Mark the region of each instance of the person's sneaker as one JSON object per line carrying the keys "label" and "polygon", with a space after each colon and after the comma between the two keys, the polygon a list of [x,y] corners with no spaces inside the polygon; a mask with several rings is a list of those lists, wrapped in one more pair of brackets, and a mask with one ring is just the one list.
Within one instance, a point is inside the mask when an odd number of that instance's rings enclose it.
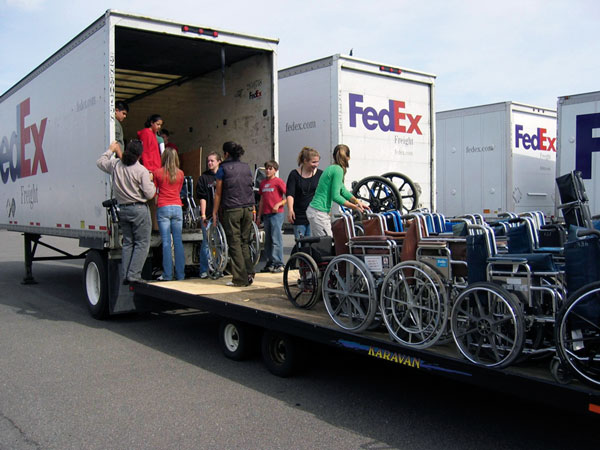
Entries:
{"label": "person's sneaker", "polygon": [[169,281],[171,280],[167,280],[166,278],[163,277],[165,276],[161,275],[155,280],[160,281]]}
{"label": "person's sneaker", "polygon": [[255,274],[249,274],[248,277],[248,285],[252,285],[252,282],[253,284]]}
{"label": "person's sneaker", "polygon": [[203,279],[207,279],[208,277],[208,273],[206,272],[204,272],[200,274],[200,278]]}
{"label": "person's sneaker", "polygon": [[245,287],[249,285],[250,284],[239,284],[233,282],[233,281],[229,281],[224,285],[231,287]]}
{"label": "person's sneaker", "polygon": [[266,266],[261,270],[261,274],[262,273],[272,272],[273,270],[273,266]]}
{"label": "person's sneaker", "polygon": [[280,273],[284,271],[284,267],[282,266],[279,266],[271,268],[270,272],[273,273]]}

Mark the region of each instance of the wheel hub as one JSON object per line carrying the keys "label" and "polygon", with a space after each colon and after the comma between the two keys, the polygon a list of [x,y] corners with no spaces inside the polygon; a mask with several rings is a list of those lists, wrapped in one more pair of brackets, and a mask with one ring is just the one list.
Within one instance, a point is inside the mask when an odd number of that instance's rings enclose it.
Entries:
{"label": "wheel hub", "polygon": [[481,334],[486,336],[490,334],[492,329],[492,325],[490,321],[486,319],[480,319],[477,325],[477,328],[480,333]]}

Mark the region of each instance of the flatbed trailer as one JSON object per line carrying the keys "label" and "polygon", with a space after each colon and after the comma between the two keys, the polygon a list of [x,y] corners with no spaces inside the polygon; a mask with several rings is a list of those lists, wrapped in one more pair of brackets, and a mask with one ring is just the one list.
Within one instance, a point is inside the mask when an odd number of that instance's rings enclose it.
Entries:
{"label": "flatbed trailer", "polygon": [[348,332],[336,326],[329,317],[321,301],[311,310],[298,309],[289,302],[284,291],[281,274],[258,273],[252,286],[242,288],[225,286],[228,277],[215,280],[190,279],[183,281],[136,283],[130,287],[135,295],[148,297],[211,313],[222,318],[218,339],[225,355],[236,360],[245,359],[260,337],[263,360],[270,371],[279,376],[291,376],[298,364],[303,347],[299,342],[308,341],[346,350],[416,370],[507,393],[575,412],[600,414],[600,390],[581,383],[574,379],[568,383],[558,382],[551,374],[548,359],[530,360],[502,369],[491,369],[473,365],[460,356],[453,342],[420,350],[406,347],[394,342],[383,328],[358,334]]}

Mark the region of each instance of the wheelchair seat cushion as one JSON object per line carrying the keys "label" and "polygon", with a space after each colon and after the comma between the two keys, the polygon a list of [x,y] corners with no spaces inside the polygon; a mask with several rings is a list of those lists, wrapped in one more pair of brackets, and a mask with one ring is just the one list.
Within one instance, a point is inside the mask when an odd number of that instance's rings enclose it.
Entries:
{"label": "wheelchair seat cushion", "polygon": [[528,264],[532,272],[552,272],[557,270],[551,253],[533,253],[513,254],[512,254],[498,256],[488,259],[488,262],[500,263],[505,262],[522,262]]}

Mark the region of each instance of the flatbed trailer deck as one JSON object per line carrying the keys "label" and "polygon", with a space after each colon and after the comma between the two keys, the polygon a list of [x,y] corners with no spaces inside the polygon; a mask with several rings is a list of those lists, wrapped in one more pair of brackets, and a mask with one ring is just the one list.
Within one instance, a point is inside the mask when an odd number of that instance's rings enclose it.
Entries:
{"label": "flatbed trailer deck", "polygon": [[[329,317],[322,302],[318,303],[314,309],[306,310],[294,307],[287,298],[282,283],[282,274],[259,273],[250,287],[230,287],[225,284],[231,277],[216,279],[190,279],[182,281],[136,283],[130,287],[135,294],[141,295],[200,310],[220,316],[225,324],[230,323],[260,331],[272,338],[285,338],[275,342],[286,347],[281,351],[285,363],[293,363],[292,356],[298,353],[290,347],[299,339],[340,348],[413,369],[443,376],[483,387],[508,393],[576,412],[600,414],[600,390],[573,380],[567,384],[560,383],[553,378],[549,369],[549,359],[530,360],[502,369],[491,369],[473,365],[460,356],[453,342],[420,350],[406,347],[394,342],[383,328],[358,334],[348,332],[336,326]],[[270,361],[263,338],[263,358],[269,370],[277,375],[290,376],[289,365],[282,371],[278,370],[278,361]],[[224,349],[225,354],[236,359],[241,355],[230,354]]]}

